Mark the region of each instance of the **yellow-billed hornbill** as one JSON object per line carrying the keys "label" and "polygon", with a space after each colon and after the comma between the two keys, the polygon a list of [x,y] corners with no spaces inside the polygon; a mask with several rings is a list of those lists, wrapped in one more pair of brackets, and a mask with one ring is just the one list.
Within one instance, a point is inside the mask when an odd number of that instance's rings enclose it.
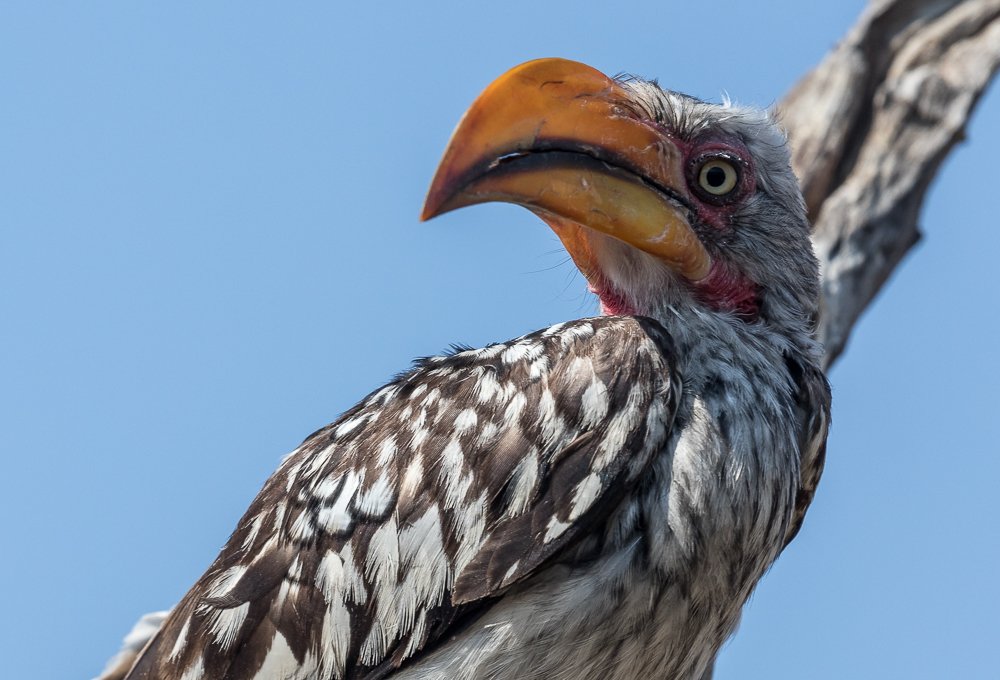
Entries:
{"label": "yellow-billed hornbill", "polygon": [[603,316],[564,323],[500,344],[423,360],[302,443],[268,480],[218,557],[154,635],[127,677],[133,680],[478,679],[581,678],[694,680],[730,635],[755,584],[799,527],[820,475],[831,399],[812,336],[819,282],[805,212],[782,135],[765,111],[708,104],[637,79],[612,79],[581,63],[547,58],[516,67],[491,84],[464,114],[430,187],[422,219],[475,203],[504,200],[529,207],[554,230],[600,300]]}

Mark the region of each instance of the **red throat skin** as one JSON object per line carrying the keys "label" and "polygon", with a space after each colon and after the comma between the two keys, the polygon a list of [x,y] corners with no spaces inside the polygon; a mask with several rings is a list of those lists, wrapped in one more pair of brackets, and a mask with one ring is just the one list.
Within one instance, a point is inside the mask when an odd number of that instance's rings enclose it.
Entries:
{"label": "red throat skin", "polygon": [[[759,314],[759,290],[755,284],[743,277],[732,274],[717,261],[706,277],[691,284],[700,294],[703,300],[718,311],[731,312],[740,319],[750,322],[756,320]],[[602,315],[636,315],[641,314],[625,295],[611,287],[597,286],[588,282],[588,290],[599,297]]]}
{"label": "red throat skin", "polygon": [[603,315],[639,315],[638,310],[620,293],[612,289],[605,289],[599,290],[592,284],[588,283],[588,290],[598,296],[601,304],[601,311]]}
{"label": "red throat skin", "polygon": [[759,290],[756,284],[742,276],[732,273],[717,260],[706,277],[692,284],[701,294],[704,300],[717,310],[734,313],[737,317],[745,321],[755,321],[759,314]]}

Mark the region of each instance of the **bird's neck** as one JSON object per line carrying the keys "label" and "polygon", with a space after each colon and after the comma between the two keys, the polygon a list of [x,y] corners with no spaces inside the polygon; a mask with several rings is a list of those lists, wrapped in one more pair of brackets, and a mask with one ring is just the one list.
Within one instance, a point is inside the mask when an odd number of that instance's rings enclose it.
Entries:
{"label": "bird's neck", "polygon": [[785,358],[790,357],[804,363],[816,363],[819,349],[806,327],[778,328],[762,319],[747,321],[732,313],[717,312],[696,304],[688,304],[675,300],[671,302],[666,301],[645,313],[660,322],[671,335],[678,352],[682,374],[687,383],[700,384],[715,382],[722,376],[737,378],[737,374],[745,374],[744,379],[753,383],[753,376],[777,369],[784,375]]}

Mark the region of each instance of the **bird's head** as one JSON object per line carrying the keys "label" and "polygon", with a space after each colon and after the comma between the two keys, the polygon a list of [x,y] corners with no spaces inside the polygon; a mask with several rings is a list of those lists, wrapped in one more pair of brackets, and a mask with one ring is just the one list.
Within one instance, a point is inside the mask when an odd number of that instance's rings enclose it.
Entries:
{"label": "bird's head", "polygon": [[494,81],[472,104],[455,131],[431,185],[422,214],[424,220],[461,207],[491,201],[512,202],[531,209],[555,231],[608,314],[642,314],[660,318],[693,310],[709,312],[733,324],[768,324],[778,329],[805,328],[814,315],[818,297],[817,264],[812,252],[805,210],[782,134],[767,113],[756,109],[709,104],[638,79],[613,79],[586,65],[561,59],[541,59],[518,66]]}

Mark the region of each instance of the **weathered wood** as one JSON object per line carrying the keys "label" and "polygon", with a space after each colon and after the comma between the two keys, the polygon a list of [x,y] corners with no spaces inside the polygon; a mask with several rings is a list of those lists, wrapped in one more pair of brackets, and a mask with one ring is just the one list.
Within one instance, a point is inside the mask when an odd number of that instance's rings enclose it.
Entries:
{"label": "weathered wood", "polygon": [[819,337],[826,349],[826,367],[830,366],[844,350],[854,324],[910,248],[919,240],[918,219],[926,191],[949,151],[962,139],[970,114],[1000,65],[1000,0],[881,0],[871,3],[855,25],[814,71],[804,76],[779,106],[793,146],[792,164],[800,180],[814,226],[814,244],[824,272]]}

